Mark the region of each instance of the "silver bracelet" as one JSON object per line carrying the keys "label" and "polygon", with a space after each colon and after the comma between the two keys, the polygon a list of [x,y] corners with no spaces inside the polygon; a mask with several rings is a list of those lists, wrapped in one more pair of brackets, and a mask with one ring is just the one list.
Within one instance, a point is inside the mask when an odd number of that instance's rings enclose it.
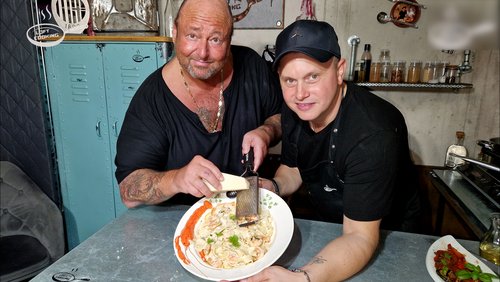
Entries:
{"label": "silver bracelet", "polygon": [[291,269],[292,272],[299,273],[303,273],[305,276],[307,280],[307,282],[311,282],[311,280],[308,273],[304,270],[297,268]]}
{"label": "silver bracelet", "polygon": [[279,197],[280,195],[280,190],[278,185],[274,178],[271,178],[270,181],[272,182],[275,192]]}

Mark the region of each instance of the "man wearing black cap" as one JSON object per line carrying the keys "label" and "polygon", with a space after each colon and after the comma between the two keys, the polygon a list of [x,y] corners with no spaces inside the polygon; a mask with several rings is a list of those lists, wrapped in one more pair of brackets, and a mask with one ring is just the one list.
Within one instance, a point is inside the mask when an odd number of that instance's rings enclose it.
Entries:
{"label": "man wearing black cap", "polygon": [[296,273],[277,266],[271,267],[253,277],[249,281],[293,279],[292,275],[298,279],[313,281],[337,281],[347,279],[362,269],[368,262],[377,248],[380,228],[409,231],[415,231],[420,208],[415,176],[409,151],[407,130],[403,116],[393,105],[357,85],[343,82],[346,62],[342,57],[336,34],[332,26],[325,22],[301,20],[293,23],[280,33],[276,42],[276,56],[273,66],[278,73],[286,107],[282,109],[282,163],[271,181],[263,180],[262,186],[274,191],[283,196],[291,195],[303,184],[319,217],[324,220],[343,224],[343,235],[331,241],[306,265]]}

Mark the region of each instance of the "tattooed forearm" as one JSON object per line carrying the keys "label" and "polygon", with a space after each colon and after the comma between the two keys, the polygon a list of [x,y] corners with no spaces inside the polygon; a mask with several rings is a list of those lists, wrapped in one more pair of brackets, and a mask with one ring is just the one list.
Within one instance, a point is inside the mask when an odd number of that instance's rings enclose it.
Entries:
{"label": "tattooed forearm", "polygon": [[163,174],[159,172],[155,172],[148,170],[138,170],[129,175],[127,178],[120,183],[120,190],[123,201],[137,201],[142,202],[146,204],[154,204],[166,200],[166,197],[159,188],[159,184],[161,181]]}
{"label": "tattooed forearm", "polygon": [[310,262],[309,264],[322,264],[326,262],[326,259],[325,259],[320,256],[316,257],[313,257],[313,258]]}

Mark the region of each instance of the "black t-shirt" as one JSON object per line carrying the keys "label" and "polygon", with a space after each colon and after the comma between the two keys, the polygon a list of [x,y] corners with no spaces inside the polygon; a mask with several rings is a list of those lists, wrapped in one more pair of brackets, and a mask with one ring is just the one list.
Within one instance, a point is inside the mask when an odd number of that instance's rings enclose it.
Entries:
{"label": "black t-shirt", "polygon": [[341,223],[343,214],[354,220],[365,221],[375,220],[384,218],[383,226],[391,229],[408,230],[416,228],[407,224],[416,224],[416,218],[420,209],[415,171],[409,153],[407,128],[403,116],[393,105],[364,89],[352,84],[348,84],[346,94],[341,103],[341,107],[335,120],[319,133],[314,133],[309,127],[308,123],[300,120],[296,114],[287,107],[283,106],[282,117],[283,136],[282,145],[282,163],[290,167],[297,167],[300,171],[303,182],[321,218]]}
{"label": "black t-shirt", "polygon": [[117,167],[116,177],[119,182],[136,169],[145,168],[161,171],[180,168],[189,163],[195,155],[200,155],[213,162],[222,172],[241,174],[243,170],[242,163],[241,147],[244,134],[258,127],[269,117],[280,112],[282,104],[282,96],[277,76],[271,72],[265,61],[252,49],[240,46],[231,46],[234,62],[234,71],[232,80],[223,93],[225,109],[223,117],[222,131],[214,133],[209,133],[202,124],[197,115],[180,102],[170,91],[162,78],[161,68],[150,75],[143,83],[132,100],[125,117],[117,142],[117,153],[115,161]]}

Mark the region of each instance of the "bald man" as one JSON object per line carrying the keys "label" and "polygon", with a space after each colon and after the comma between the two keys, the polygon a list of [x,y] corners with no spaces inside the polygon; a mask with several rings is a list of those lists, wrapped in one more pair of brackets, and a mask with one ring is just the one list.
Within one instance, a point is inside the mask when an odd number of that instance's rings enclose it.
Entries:
{"label": "bald man", "polygon": [[254,51],[247,47],[231,45],[233,27],[232,16],[226,0],[207,1],[203,0],[185,0],[180,7],[173,29],[173,40],[175,48],[175,57],[147,78],[131,101],[117,142],[116,173],[122,200],[127,207],[134,207],[143,204],[156,204],[174,198],[183,203],[193,203],[200,197],[213,195],[205,181],[220,190],[223,177],[221,172],[241,174],[243,170],[241,162],[243,155],[253,148],[255,157],[255,170],[261,164],[270,147],[281,139],[280,116],[282,97],[277,75],[273,74],[264,60]]}

